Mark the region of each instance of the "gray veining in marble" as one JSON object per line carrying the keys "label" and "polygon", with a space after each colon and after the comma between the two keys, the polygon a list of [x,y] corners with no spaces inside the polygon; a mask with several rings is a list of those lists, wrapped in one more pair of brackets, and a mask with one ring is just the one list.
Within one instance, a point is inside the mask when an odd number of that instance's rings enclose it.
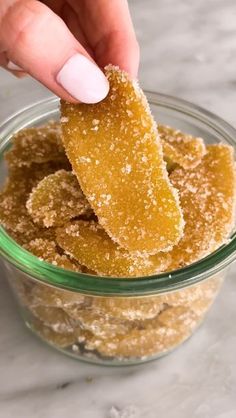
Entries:
{"label": "gray veining in marble", "polygon": [[[0,418],[175,418],[236,418],[236,286],[234,266],[215,305],[201,328],[184,346],[165,358],[145,365],[123,368],[109,368],[93,366],[67,358],[44,345],[31,335],[20,320],[15,304],[6,284],[2,270],[0,274]],[[236,125],[236,8],[234,0],[132,0],[130,4],[141,48],[140,78],[144,87],[184,98],[207,108]],[[0,70],[0,120],[26,105],[49,96],[49,92],[31,79],[18,80]]]}

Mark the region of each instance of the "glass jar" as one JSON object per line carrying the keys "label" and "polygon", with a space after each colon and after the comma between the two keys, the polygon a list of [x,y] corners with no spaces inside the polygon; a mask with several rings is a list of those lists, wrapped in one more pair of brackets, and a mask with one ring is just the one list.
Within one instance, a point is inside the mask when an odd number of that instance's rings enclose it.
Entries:
{"label": "glass jar", "polygon": [[[27,326],[45,342],[73,357],[95,363],[110,365],[123,365],[140,363],[157,358],[169,352],[186,340],[200,325],[216,296],[226,275],[228,267],[236,257],[236,239],[234,231],[227,243],[210,255],[190,266],[168,273],[146,277],[134,278],[108,278],[67,271],[42,261],[26,251],[10,238],[3,228],[0,228],[0,251],[8,280],[19,304],[21,313]],[[147,93],[154,117],[161,123],[169,125],[196,136],[202,136],[207,143],[225,142],[235,147],[236,130],[214,115],[185,101],[154,93]],[[2,183],[7,174],[3,154],[9,148],[13,134],[23,128],[40,125],[59,118],[59,99],[52,98],[25,109],[8,120],[1,127],[0,156],[0,178]]]}

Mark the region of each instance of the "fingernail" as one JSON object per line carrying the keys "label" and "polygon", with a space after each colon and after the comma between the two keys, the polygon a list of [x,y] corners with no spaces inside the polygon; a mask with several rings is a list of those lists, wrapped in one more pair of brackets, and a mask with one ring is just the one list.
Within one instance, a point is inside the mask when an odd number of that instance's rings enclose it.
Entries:
{"label": "fingernail", "polygon": [[16,71],[23,71],[23,69],[17,65],[15,64],[11,61],[9,61],[7,65],[7,67],[9,70]]}
{"label": "fingernail", "polygon": [[69,59],[64,65],[60,71],[57,76],[57,82],[72,96],[76,99],[81,102],[90,104],[98,102],[102,100],[107,96],[109,89],[109,85],[108,81],[103,73],[97,65],[81,54],[76,54]]}

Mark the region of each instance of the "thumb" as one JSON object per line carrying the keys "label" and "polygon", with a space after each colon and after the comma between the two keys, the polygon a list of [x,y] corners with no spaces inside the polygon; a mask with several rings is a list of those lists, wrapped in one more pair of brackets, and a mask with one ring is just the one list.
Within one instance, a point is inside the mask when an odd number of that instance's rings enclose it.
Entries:
{"label": "thumb", "polygon": [[[105,76],[98,66],[94,63],[80,43],[76,40],[63,21],[46,6],[40,2],[35,0],[22,0],[18,1],[6,0],[5,7],[0,8],[0,52],[5,52],[9,61],[13,62],[17,65],[24,71],[38,80],[57,95],[66,100],[71,101],[80,101],[86,103],[96,103],[105,98],[109,90],[109,85]],[[10,3],[7,9],[6,3]]]}

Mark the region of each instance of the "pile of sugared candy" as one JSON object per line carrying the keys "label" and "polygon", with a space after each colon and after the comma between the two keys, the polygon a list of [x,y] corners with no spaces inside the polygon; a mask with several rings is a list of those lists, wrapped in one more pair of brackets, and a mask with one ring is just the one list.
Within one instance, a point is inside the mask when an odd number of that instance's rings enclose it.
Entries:
{"label": "pile of sugared candy", "polygon": [[[95,105],[61,103],[61,124],[51,123],[43,127],[28,128],[17,133],[12,140],[12,146],[5,156],[8,167],[8,178],[0,196],[0,222],[12,238],[20,245],[42,260],[62,268],[76,272],[102,276],[125,277],[145,276],[165,272],[184,267],[205,257],[227,241],[234,224],[235,192],[235,173],[233,148],[225,144],[205,145],[203,140],[166,126],[156,125],[151,114],[145,97],[139,87],[117,68],[108,65],[106,72],[110,85],[109,97]],[[142,359],[169,351],[178,344],[188,338],[204,316],[219,290],[223,276],[216,275],[191,287],[181,289],[173,292],[135,298],[85,295],[35,282],[18,271],[11,280],[26,315],[28,325],[45,340],[51,344],[83,357],[92,355],[104,359]]]}
{"label": "pile of sugared candy", "polygon": [[156,126],[143,93],[135,83],[131,82],[125,73],[109,65],[105,71],[111,85],[108,97],[100,103],[94,105],[61,103],[61,125],[53,123],[43,127],[25,129],[15,135],[11,149],[6,153],[9,175],[1,195],[0,206],[0,221],[11,236],[26,249],[41,259],[66,269],[104,276],[126,277],[150,275],[173,270],[191,264],[212,252],[226,241],[233,227],[235,195],[235,178],[233,148],[225,144],[205,145],[202,139],[190,136],[166,126]]}

